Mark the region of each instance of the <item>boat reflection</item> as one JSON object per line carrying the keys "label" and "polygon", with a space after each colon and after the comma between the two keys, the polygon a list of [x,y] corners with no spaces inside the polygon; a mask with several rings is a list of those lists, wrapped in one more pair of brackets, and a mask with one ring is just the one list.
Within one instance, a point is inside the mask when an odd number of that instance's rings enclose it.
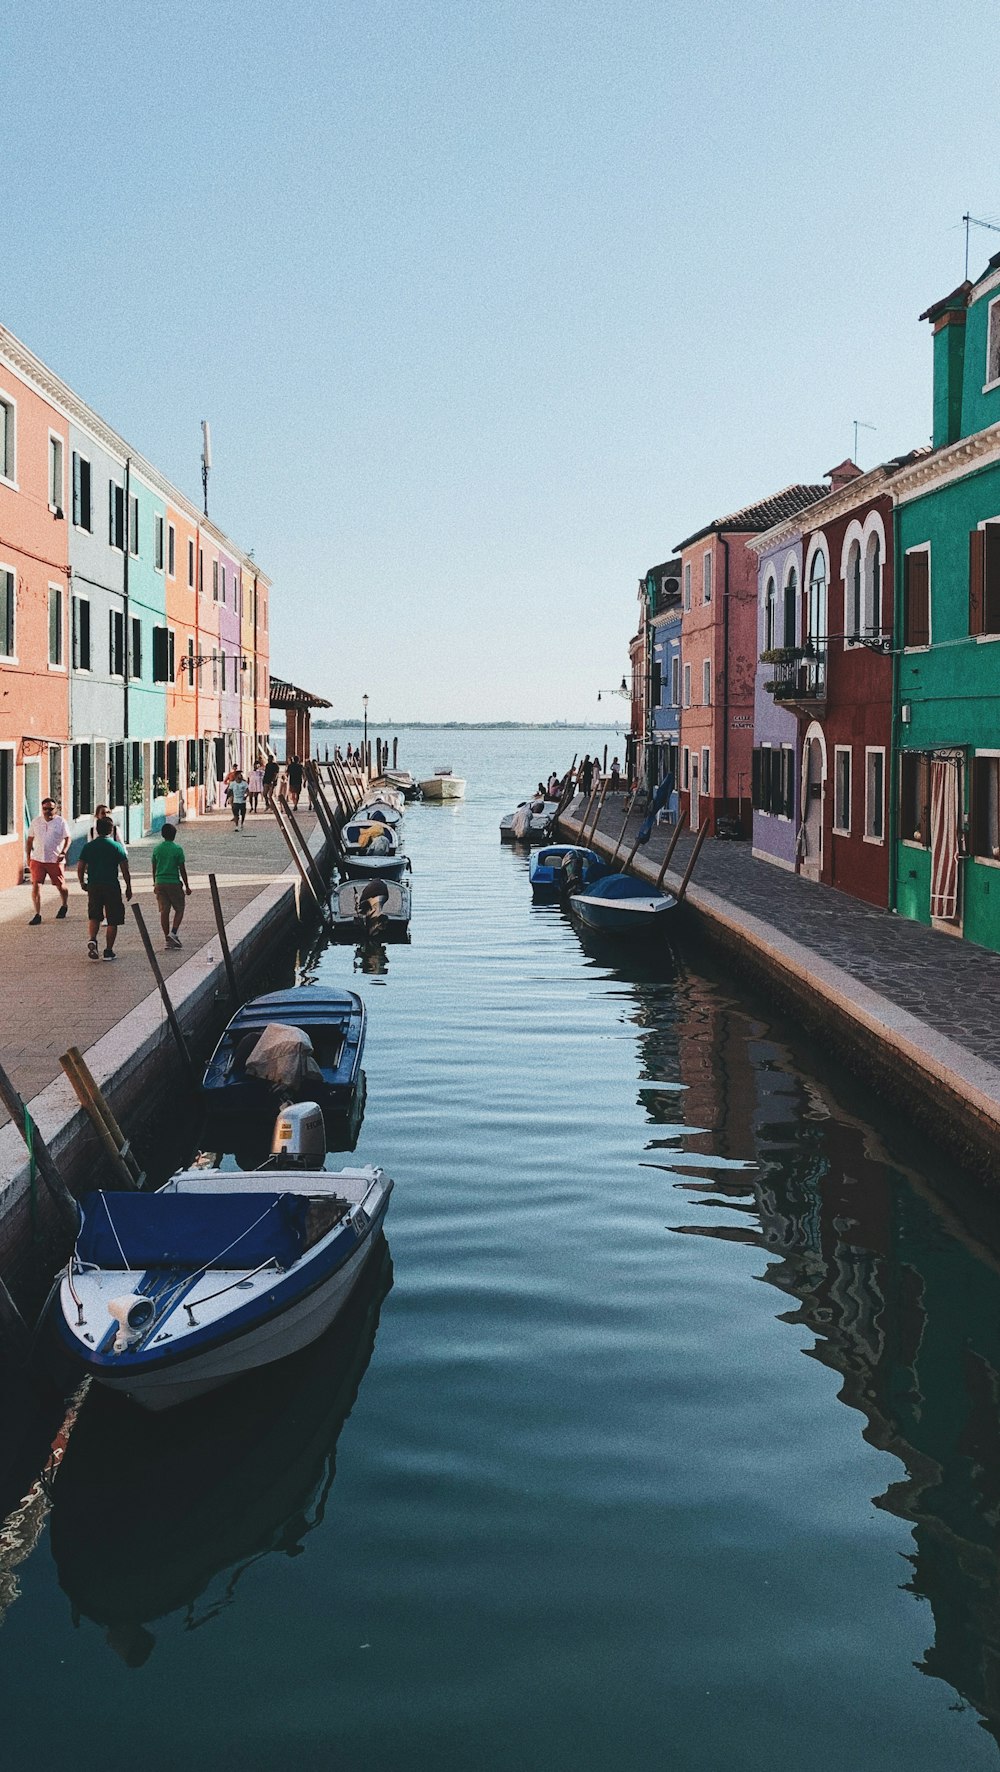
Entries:
{"label": "boat reflection", "polygon": [[387,948],[384,943],[364,943],[356,946],[354,960],[354,970],[367,975],[382,976],[389,972],[389,958]]}
{"label": "boat reflection", "polygon": [[333,1481],[337,1441],[372,1355],[382,1304],[392,1285],[392,1261],[383,1238],[346,1309],[327,1334],[306,1350],[258,1375],[164,1415],[147,1415],[108,1391],[93,1389],[80,1413],[53,1487],[50,1542],[59,1580],[77,1619],[84,1615],[105,1628],[108,1644],[130,1666],[141,1666],[156,1644],[149,1622],[181,1610],[188,1630],[206,1624],[234,1601],[244,1572],[268,1554],[299,1555],[309,1534],[322,1523]]}

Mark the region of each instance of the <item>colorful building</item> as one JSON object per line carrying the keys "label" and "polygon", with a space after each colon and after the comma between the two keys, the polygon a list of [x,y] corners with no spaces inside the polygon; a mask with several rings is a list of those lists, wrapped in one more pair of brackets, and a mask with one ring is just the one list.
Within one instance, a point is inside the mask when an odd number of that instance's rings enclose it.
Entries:
{"label": "colorful building", "polygon": [[680,559],[673,559],[650,569],[645,576],[649,638],[650,684],[648,727],[648,751],[645,777],[651,792],[671,772],[676,786],[679,777],[681,624]]}
{"label": "colorful building", "polygon": [[754,539],[749,545],[758,556],[758,664],[755,678],[752,771],[752,847],[754,856],[793,871],[796,867],[799,820],[799,727],[796,712],[775,693],[775,666],[792,657],[801,643],[802,542],[800,517]]}

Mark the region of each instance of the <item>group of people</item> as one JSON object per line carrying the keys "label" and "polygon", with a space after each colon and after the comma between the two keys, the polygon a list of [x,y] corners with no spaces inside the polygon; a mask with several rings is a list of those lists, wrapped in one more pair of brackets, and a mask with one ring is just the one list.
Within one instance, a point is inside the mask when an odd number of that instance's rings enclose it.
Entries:
{"label": "group of people", "polygon": [[[602,780],[602,767],[598,757],[585,754],[579,765],[561,777],[553,769],[547,783],[539,781],[535,797],[556,803],[571,785],[575,785],[577,792],[589,796]],[[617,756],[612,759],[608,772],[608,789],[612,792],[620,791],[622,784],[621,764]]]}
{"label": "group of people", "polygon": [[246,777],[238,765],[231,769],[224,779],[224,801],[231,811],[236,832],[244,826],[247,812],[257,813],[261,799],[265,809],[271,809],[276,794],[284,794],[292,808],[297,810],[305,779],[305,768],[298,756],[293,755],[285,766],[283,780],[281,766],[275,758],[258,759]]}

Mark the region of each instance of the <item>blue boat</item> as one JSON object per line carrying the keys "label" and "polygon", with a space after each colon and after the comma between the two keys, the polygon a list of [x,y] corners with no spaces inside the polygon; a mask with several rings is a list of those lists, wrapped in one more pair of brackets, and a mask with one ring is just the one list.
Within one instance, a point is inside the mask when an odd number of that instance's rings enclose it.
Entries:
{"label": "blue boat", "polygon": [[580,845],[557,844],[544,846],[534,854],[530,863],[529,876],[533,899],[537,902],[557,902],[571,876],[575,887],[586,890],[607,872],[607,865],[594,850]]}
{"label": "blue boat", "polygon": [[678,900],[630,874],[615,873],[596,881],[586,892],[573,894],[570,901],[573,909],[587,927],[603,933],[630,936],[636,936],[661,926],[670,914],[676,910]]}
{"label": "blue boat", "polygon": [[[244,1005],[230,1020],[206,1068],[202,1085],[204,1098],[213,1117],[234,1117],[243,1122],[272,1119],[280,1099],[316,1100],[326,1115],[350,1112],[360,1083],[367,1014],[362,999],[353,991],[312,986],[261,995]],[[297,1077],[294,1066],[283,1080],[279,1068],[264,1066],[254,1054],[263,1032],[271,1029],[297,1029],[304,1037]]]}

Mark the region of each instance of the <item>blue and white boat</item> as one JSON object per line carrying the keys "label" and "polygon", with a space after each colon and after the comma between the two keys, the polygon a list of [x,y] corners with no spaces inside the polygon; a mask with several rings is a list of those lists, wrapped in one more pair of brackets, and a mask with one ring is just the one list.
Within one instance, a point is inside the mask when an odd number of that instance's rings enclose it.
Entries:
{"label": "blue and white boat", "polygon": [[537,902],[557,902],[564,891],[567,879],[571,874],[575,885],[580,890],[588,890],[590,885],[607,873],[608,865],[594,850],[580,845],[558,844],[544,846],[533,855],[529,868],[529,877],[533,899]]}
{"label": "blue and white boat", "polygon": [[83,1373],[110,1390],[125,1393],[147,1409],[164,1410],[282,1359],[312,1343],[330,1326],[351,1293],[378,1239],[393,1185],[378,1167],[326,1171],[323,1117],[316,1103],[299,1103],[279,1115],[269,1163],[253,1173],[198,1166],[179,1171],[155,1194],[98,1191],[83,1197],[77,1242],[59,1289],[56,1318],[60,1338]]}
{"label": "blue and white boat", "polygon": [[379,877],[387,879],[400,879],[410,868],[409,858],[402,852],[399,836],[383,821],[355,817],[344,824],[341,833],[342,855],[339,869],[346,878]]}
{"label": "blue and white boat", "polygon": [[[366,1030],[366,1011],[362,997],[350,990],[312,986],[261,995],[241,1007],[228,1023],[206,1068],[202,1085],[204,1100],[213,1117],[272,1122],[280,1100],[314,1098],[328,1115],[350,1112],[359,1085]],[[303,1038],[290,1043],[285,1055],[269,1054],[260,1037],[268,1030],[293,1029]],[[280,1042],[269,1036],[271,1046],[280,1047]]]}
{"label": "blue and white boat", "polygon": [[677,900],[670,894],[662,892],[630,874],[614,873],[596,881],[584,893],[574,893],[570,900],[571,906],[586,926],[603,933],[631,936],[642,934],[662,925],[677,906]]}

